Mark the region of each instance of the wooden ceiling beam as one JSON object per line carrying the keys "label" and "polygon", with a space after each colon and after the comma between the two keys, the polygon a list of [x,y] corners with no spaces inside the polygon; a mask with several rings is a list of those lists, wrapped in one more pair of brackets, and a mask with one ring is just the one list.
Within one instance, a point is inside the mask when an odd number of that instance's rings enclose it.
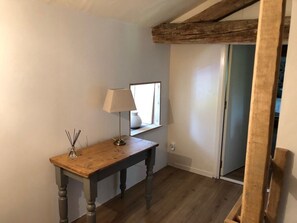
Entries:
{"label": "wooden ceiling beam", "polygon": [[234,13],[251,5],[259,1],[260,0],[223,0],[211,6],[200,13],[196,15],[185,21],[186,22],[212,22],[219,21],[224,18]]}
{"label": "wooden ceiling beam", "polygon": [[[178,44],[199,43],[197,44],[222,43],[226,44],[237,43],[255,43],[256,39],[258,24],[258,19],[252,20],[246,20],[226,21],[222,22],[200,23],[165,23],[157,26],[152,29],[153,42],[157,43]],[[288,39],[290,23],[290,17],[285,18],[284,31],[284,40]]]}

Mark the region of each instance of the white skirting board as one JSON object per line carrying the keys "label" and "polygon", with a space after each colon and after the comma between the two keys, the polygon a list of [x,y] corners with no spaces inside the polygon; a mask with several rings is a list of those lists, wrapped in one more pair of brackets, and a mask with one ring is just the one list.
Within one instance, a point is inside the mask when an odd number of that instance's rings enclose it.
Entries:
{"label": "white skirting board", "polygon": [[176,167],[176,168],[188,171],[194,173],[204,176],[212,178],[214,178],[214,173],[213,173],[206,171],[191,167],[175,163],[168,163],[169,166]]}

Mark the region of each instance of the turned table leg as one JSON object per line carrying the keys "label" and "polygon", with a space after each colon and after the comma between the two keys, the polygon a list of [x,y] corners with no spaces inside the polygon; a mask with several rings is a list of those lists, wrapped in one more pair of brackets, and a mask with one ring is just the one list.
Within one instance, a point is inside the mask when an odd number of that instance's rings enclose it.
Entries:
{"label": "turned table leg", "polygon": [[84,192],[87,203],[87,215],[86,213],[87,219],[87,223],[96,223],[96,208],[95,201],[97,194],[97,185],[95,180],[91,178],[89,179],[83,179]]}
{"label": "turned table leg", "polygon": [[145,161],[145,163],[147,167],[146,187],[145,193],[146,203],[146,208],[149,209],[151,205],[152,193],[152,187],[153,171],[153,167],[155,163],[155,152],[156,148],[152,148],[152,149],[148,151],[148,156]]}
{"label": "turned table leg", "polygon": [[67,191],[68,177],[64,175],[61,168],[57,167],[55,167],[56,175],[56,182],[58,186],[59,191],[58,194],[59,198],[58,199],[59,203],[59,207],[60,223],[68,223],[68,206]]}
{"label": "turned table leg", "polygon": [[120,171],[120,184],[121,194],[121,198],[125,197],[124,196],[124,194],[126,187],[126,183],[127,173],[127,169],[124,169]]}

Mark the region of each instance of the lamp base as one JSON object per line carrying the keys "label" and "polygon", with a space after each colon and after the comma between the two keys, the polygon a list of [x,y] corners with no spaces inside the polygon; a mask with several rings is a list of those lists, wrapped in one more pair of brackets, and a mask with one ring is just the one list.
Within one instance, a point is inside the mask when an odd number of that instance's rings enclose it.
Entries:
{"label": "lamp base", "polygon": [[122,139],[118,139],[114,141],[114,145],[121,146],[125,145],[127,143]]}

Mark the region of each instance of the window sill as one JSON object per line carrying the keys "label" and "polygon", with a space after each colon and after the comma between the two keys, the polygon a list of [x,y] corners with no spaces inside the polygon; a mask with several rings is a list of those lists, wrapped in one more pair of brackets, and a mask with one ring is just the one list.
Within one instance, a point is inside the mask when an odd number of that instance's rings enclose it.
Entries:
{"label": "window sill", "polygon": [[151,125],[146,125],[137,129],[131,129],[130,131],[130,135],[133,136],[149,131],[154,129],[162,127],[162,125],[150,124]]}

